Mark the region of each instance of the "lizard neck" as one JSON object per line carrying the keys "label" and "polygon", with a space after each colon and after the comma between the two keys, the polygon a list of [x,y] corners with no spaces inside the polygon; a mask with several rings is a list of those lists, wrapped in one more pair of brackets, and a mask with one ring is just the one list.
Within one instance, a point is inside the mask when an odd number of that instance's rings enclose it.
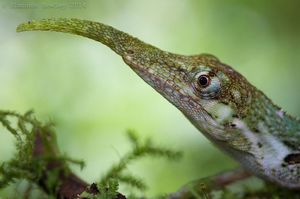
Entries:
{"label": "lizard neck", "polygon": [[260,91],[257,91],[256,95],[253,99],[251,104],[249,107],[247,116],[245,120],[251,130],[255,133],[262,134],[271,135],[276,138],[286,146],[294,150],[300,150],[300,122],[295,118],[289,115],[276,105]]}

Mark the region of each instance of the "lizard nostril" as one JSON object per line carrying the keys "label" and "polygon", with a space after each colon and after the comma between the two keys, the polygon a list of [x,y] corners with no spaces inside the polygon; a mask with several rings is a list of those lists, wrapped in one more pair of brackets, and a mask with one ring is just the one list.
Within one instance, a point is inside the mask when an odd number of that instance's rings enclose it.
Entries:
{"label": "lizard nostril", "polygon": [[134,52],[132,49],[128,49],[127,52],[127,53],[131,55],[135,53]]}

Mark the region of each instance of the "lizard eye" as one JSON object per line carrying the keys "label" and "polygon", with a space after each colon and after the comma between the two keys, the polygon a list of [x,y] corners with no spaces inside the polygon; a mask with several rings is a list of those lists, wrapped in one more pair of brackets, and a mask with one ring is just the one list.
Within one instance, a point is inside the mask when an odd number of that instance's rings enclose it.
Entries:
{"label": "lizard eye", "polygon": [[218,94],[220,92],[221,84],[219,77],[213,73],[205,72],[205,71],[196,76],[194,85],[193,86],[198,95],[200,95],[202,98],[209,99],[215,98]]}
{"label": "lizard eye", "polygon": [[205,88],[210,85],[211,81],[210,77],[206,75],[200,75],[198,78],[198,82],[199,86],[202,86],[200,87]]}

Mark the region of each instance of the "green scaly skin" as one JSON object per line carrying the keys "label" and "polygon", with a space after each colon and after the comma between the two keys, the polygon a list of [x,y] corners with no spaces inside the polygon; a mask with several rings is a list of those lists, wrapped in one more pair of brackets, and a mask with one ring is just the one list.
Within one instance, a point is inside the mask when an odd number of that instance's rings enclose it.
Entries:
{"label": "green scaly skin", "polygon": [[[83,36],[100,42],[109,47],[123,58],[124,62],[128,65],[146,82],[176,107],[212,142],[222,150],[229,154],[245,168],[257,176],[285,187],[295,189],[300,189],[300,122],[283,111],[261,92],[248,82],[244,77],[229,66],[219,61],[216,57],[206,54],[187,56],[166,52],[159,49],[110,26],[95,22],[76,19],[48,19],[37,21],[32,21],[22,24],[17,28],[17,32],[36,30],[62,32]],[[205,78],[206,82],[200,82],[199,77]]]}

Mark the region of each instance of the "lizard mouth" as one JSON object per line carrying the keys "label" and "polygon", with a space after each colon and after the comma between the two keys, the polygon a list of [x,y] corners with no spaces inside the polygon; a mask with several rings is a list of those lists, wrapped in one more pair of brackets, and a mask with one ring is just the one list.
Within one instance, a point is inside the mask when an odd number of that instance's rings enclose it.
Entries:
{"label": "lizard mouth", "polygon": [[145,66],[143,61],[139,60],[140,56],[134,57],[130,55],[124,55],[123,58],[124,62],[148,84],[152,87],[171,103],[177,107],[186,117],[191,118],[195,118],[198,120],[204,120],[202,121],[210,120],[209,115],[201,105],[199,102],[200,99],[194,93],[194,89],[191,83],[188,79],[187,74],[183,69],[177,68],[163,64],[162,60],[153,62],[154,64]]}
{"label": "lizard mouth", "polygon": [[[157,91],[163,96],[173,103],[176,101],[191,101],[192,97],[187,93],[187,89],[184,88],[190,87],[189,82],[185,81],[187,78],[181,78],[187,75],[182,71],[179,73],[177,69],[166,65],[158,56],[156,60],[150,60],[151,64],[146,64],[144,60],[142,59],[140,55],[134,56],[129,55],[125,55],[123,58],[124,62],[137,74],[147,83]],[[178,103],[174,104],[177,105]]]}
{"label": "lizard mouth", "polygon": [[134,60],[131,56],[124,56],[123,59],[126,64],[130,66],[131,69],[141,77],[141,78],[155,89],[161,93],[162,93],[168,90],[171,91],[176,91],[176,85],[172,85],[170,80],[165,77],[162,77],[161,73],[160,73],[156,70],[153,69],[153,67],[143,65]]}

